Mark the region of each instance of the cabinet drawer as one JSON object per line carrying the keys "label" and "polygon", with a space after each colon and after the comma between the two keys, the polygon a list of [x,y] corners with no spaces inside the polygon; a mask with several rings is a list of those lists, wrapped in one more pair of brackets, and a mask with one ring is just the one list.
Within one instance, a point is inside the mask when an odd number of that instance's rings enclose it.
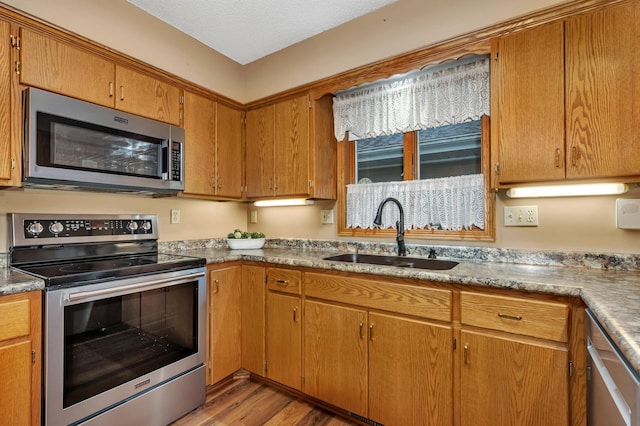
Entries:
{"label": "cabinet drawer", "polygon": [[30,301],[26,299],[24,300],[20,300],[8,302],[0,302],[0,341],[28,335],[30,334]]}
{"label": "cabinet drawer", "polygon": [[366,307],[449,322],[451,321],[451,307],[452,293],[448,290],[437,289],[358,278],[354,278],[316,273],[305,273],[305,293],[306,297],[312,297]]}
{"label": "cabinet drawer", "polygon": [[267,288],[270,290],[288,293],[300,295],[301,291],[301,272],[294,270],[274,268],[267,268]]}
{"label": "cabinet drawer", "polygon": [[466,292],[461,292],[461,324],[469,325],[518,334],[562,342],[568,342],[568,324],[569,306],[563,303],[493,295],[488,295]]}

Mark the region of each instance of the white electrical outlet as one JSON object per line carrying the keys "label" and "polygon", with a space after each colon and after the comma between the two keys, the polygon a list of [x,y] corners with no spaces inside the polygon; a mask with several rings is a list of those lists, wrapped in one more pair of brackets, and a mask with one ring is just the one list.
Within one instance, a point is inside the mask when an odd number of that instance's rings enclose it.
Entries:
{"label": "white electrical outlet", "polygon": [[258,221],[258,212],[255,210],[251,210],[250,213],[250,223],[252,224],[256,224]]}
{"label": "white electrical outlet", "polygon": [[514,226],[533,227],[538,226],[538,205],[532,206],[517,206],[509,207],[505,206],[503,211],[504,213],[504,226]]}
{"label": "white electrical outlet", "polygon": [[180,210],[178,209],[171,209],[170,212],[170,223],[173,224],[179,224],[180,222]]}
{"label": "white electrical outlet", "polygon": [[330,224],[334,223],[334,214],[333,210],[321,210],[321,224]]}

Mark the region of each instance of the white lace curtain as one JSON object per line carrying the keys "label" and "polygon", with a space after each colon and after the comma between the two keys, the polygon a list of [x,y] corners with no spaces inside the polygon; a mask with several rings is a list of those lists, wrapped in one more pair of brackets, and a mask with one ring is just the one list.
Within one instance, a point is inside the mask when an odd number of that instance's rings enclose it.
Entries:
{"label": "white lace curtain", "polygon": [[[379,204],[387,197],[397,198],[403,206],[405,215],[405,229],[434,229],[455,230],[470,229],[474,226],[484,230],[484,179],[482,174],[477,174],[436,179],[347,185],[347,228],[373,228],[373,223]],[[384,206],[382,218],[382,228],[394,227],[399,218],[398,209],[392,202]]]}
{"label": "white lace curtain", "polygon": [[372,84],[336,95],[333,102],[335,138],[339,141],[343,140],[347,131],[351,140],[392,134],[437,127],[479,119],[483,115],[489,115],[489,59],[485,57],[476,58],[470,63],[462,62],[458,65],[415,72],[400,80]]}

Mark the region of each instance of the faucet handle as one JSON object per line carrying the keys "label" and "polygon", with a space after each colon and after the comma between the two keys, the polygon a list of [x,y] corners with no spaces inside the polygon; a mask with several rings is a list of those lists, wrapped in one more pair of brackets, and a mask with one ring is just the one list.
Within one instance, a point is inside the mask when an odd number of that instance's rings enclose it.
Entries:
{"label": "faucet handle", "polygon": [[429,250],[428,259],[432,259],[435,260],[436,258],[436,253],[435,249],[432,248]]}

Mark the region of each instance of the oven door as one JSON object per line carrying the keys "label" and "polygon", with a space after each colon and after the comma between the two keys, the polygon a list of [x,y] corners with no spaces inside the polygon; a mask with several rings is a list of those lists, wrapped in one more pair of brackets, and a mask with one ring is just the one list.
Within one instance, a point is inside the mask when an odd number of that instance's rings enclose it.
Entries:
{"label": "oven door", "polygon": [[[50,291],[45,292],[45,352],[44,409],[45,423],[50,425],[71,424],[87,420],[101,413],[127,405],[126,401],[158,392],[170,382],[180,380],[194,370],[203,370],[205,335],[206,285],[204,268],[195,268],[185,271],[169,272]],[[196,382],[198,389],[185,391],[201,395],[193,408],[204,401],[205,390],[204,371]],[[121,413],[120,420],[125,423],[126,413]],[[159,401],[167,397],[158,395]]]}

